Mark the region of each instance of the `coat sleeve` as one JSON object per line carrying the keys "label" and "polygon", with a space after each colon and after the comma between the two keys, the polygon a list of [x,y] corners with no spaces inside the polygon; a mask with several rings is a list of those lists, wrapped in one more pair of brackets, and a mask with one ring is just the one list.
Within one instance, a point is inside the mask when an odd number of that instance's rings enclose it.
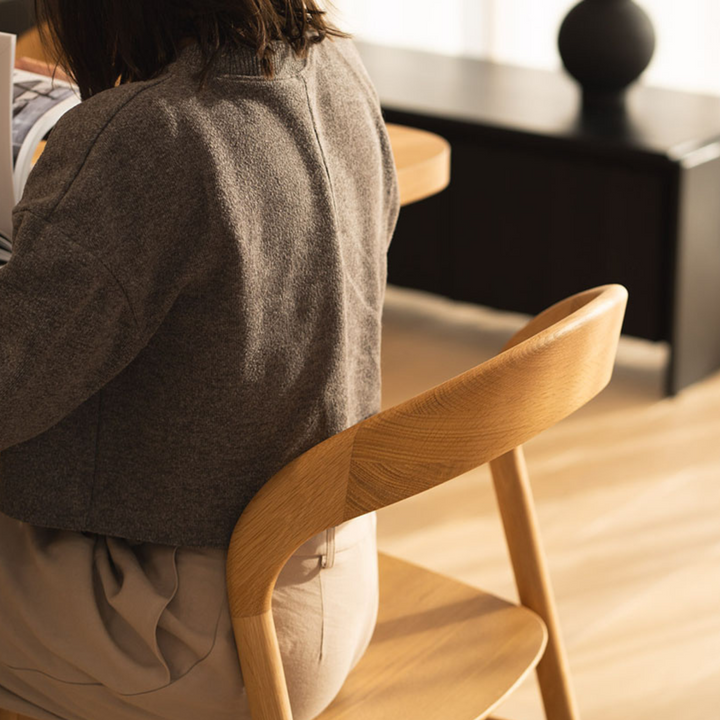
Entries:
{"label": "coat sleeve", "polygon": [[18,249],[9,263],[0,269],[0,451],[38,435],[51,427],[96,392],[122,370],[142,349],[143,337],[122,287],[100,258],[63,236],[47,222],[29,212],[24,212],[18,220]]}
{"label": "coat sleeve", "polygon": [[30,439],[58,423],[122,371],[149,342],[181,294],[197,278],[206,254],[201,244],[206,211],[200,179],[183,166],[183,146],[192,140],[178,137],[174,127],[143,91],[147,83],[110,89],[80,104],[63,116],[51,134],[47,146],[28,179],[23,196],[13,212],[13,256],[0,271],[0,450]]}

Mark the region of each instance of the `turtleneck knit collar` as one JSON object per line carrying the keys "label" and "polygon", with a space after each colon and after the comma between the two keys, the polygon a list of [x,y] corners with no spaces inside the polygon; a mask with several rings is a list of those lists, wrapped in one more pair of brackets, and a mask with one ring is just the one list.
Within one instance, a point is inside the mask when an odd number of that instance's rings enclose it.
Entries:
{"label": "turtleneck knit collar", "polygon": [[[228,47],[223,50],[217,60],[213,71],[215,75],[226,78],[230,76],[249,77],[264,79],[261,61],[254,49],[246,46],[236,48]],[[304,70],[309,58],[299,58],[290,46],[280,41],[275,41],[270,44],[275,50],[273,57],[275,68],[275,78],[280,79],[298,75]],[[198,45],[194,43],[183,48],[175,61],[168,66],[168,72],[174,73],[180,71],[195,73],[199,72],[204,64],[203,58]],[[311,44],[309,53],[313,53]]]}

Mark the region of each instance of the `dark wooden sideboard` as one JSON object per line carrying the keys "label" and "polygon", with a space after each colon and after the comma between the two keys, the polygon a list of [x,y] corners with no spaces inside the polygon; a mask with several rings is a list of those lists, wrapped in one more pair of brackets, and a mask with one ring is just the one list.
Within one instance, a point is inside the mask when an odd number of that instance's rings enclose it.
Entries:
{"label": "dark wooden sideboard", "polygon": [[627,286],[630,295],[624,333],[670,344],[666,389],[671,394],[720,368],[720,98],[635,86],[629,93],[626,114],[585,116],[580,112],[580,95],[574,82],[564,74],[356,42],[360,53],[380,96],[386,121],[427,129],[448,138],[452,146],[452,176],[448,190],[402,210],[389,255],[389,282],[497,308],[533,314],[571,293],[614,281]]}

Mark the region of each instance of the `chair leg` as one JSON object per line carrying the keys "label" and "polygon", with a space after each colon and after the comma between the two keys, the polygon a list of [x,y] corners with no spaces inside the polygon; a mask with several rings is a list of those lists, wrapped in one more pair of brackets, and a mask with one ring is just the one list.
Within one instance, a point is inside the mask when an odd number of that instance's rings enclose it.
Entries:
{"label": "chair leg", "polygon": [[541,543],[537,518],[522,448],[517,448],[490,463],[497,498],[521,603],[538,614],[546,624],[549,636],[546,650],[537,667],[537,673],[547,720],[579,720],[579,714],[570,681],[567,659],[560,632],[556,609],[545,557]]}

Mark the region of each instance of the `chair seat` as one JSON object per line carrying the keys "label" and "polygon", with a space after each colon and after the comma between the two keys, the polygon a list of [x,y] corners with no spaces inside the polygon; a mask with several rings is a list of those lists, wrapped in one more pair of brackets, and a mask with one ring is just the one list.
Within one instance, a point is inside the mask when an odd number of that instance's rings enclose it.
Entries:
{"label": "chair seat", "polygon": [[547,641],[547,632],[543,621],[531,611],[454,580],[381,553],[380,558],[380,607],[377,627],[368,650],[348,678],[336,700],[315,720],[396,720],[401,717],[416,720],[479,720],[487,717],[539,662]]}

